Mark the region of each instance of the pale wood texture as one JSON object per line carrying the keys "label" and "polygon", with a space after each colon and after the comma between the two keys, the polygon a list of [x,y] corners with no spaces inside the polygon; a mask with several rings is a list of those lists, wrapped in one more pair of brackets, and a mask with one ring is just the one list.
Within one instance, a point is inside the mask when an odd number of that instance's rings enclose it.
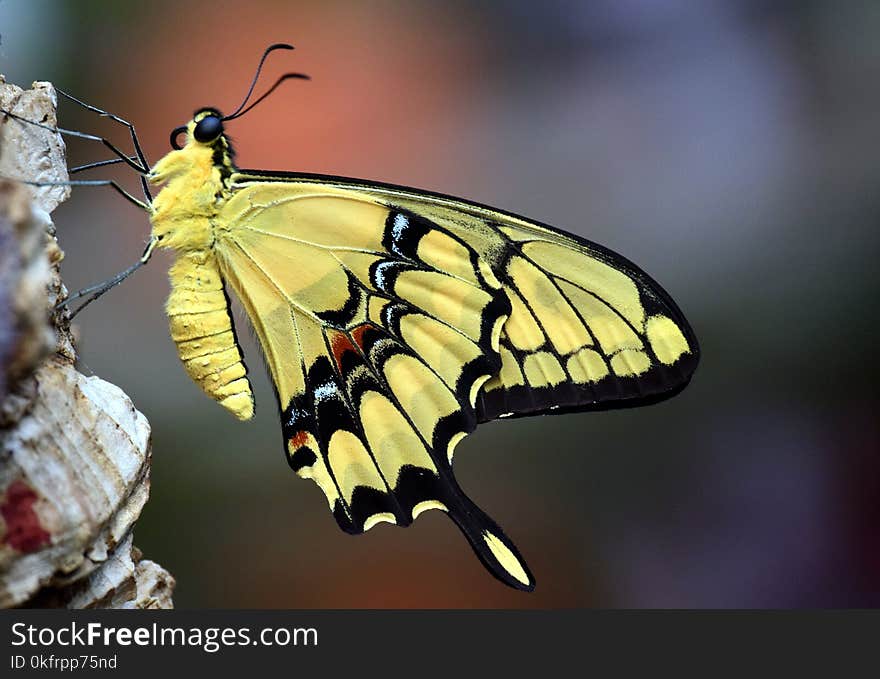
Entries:
{"label": "pale wood texture", "polygon": [[[96,377],[85,377],[75,369],[75,349],[66,311],[50,311],[67,294],[58,269],[63,255],[55,239],[50,212],[69,196],[69,187],[33,187],[0,178],[0,606],[52,606],[114,608],[171,608],[174,580],[168,572],[142,556],[132,545],[132,530],[149,495],[150,424],[119,388]],[[61,136],[0,115],[0,177],[44,181],[63,181],[68,178]],[[0,106],[28,119],[55,126],[55,94],[50,83],[37,83],[28,91],[5,83],[0,75]]]}

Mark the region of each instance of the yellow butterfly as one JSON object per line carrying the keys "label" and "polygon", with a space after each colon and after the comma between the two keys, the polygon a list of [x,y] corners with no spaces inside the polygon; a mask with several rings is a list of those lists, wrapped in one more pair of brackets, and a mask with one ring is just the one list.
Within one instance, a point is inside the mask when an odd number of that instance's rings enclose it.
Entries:
{"label": "yellow butterfly", "polygon": [[277,393],[287,460],[296,473],[319,484],[341,529],[359,534],[382,522],[406,526],[425,510],[443,510],[455,521],[484,565],[503,583],[531,591],[536,581],[513,543],[458,487],[451,468],[455,446],[481,423],[498,418],[633,406],[660,401],[686,386],[698,362],[698,341],[676,304],[656,282],[623,257],[591,242],[510,213],[452,197],[390,185],[337,177],[237,169],[224,124],[246,113],[291,73],[245,109],[260,73],[259,67],[246,98],[234,113],[226,116],[214,108],[199,109],[188,124],[172,132],[173,150],[149,169],[136,143],[141,164],[121,155],[162,191],[146,204],[153,231],[141,265],[157,247],[173,250],[178,256],[170,271],[171,291],[167,305],[171,334],[187,372],[201,389],[242,421],[254,415],[253,395],[230,312],[228,288],[240,299],[259,339]]}

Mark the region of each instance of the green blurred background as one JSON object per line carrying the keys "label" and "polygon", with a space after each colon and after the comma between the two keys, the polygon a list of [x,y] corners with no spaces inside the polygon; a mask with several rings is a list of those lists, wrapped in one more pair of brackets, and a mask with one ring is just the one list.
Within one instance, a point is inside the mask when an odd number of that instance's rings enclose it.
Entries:
{"label": "green blurred background", "polygon": [[[291,82],[230,128],[241,166],[351,175],[458,195],[539,219],[609,246],[637,262],[665,286],[689,317],[702,343],[703,359],[691,387],[669,402],[643,409],[486,424],[459,447],[455,467],[462,486],[515,539],[539,581],[531,596],[507,589],[486,574],[451,521],[431,511],[406,531],[384,525],[355,538],[338,530],[318,488],[290,473],[283,455],[274,399],[252,339],[243,333],[258,398],[257,418],[241,425],[199,392],[179,366],[163,312],[168,259],[165,255],[78,317],[83,370],[122,386],[153,426],[153,494],[134,533],[137,546],[176,575],[179,607],[720,607],[874,606],[880,604],[880,475],[875,316],[878,287],[880,7],[876,2],[790,2],[751,0],[606,0],[594,2],[352,2],[132,2],[1,0],[0,71],[20,86],[42,79],[133,121],[152,162],[169,150],[168,134],[202,104],[231,109],[242,98],[261,50],[271,42],[292,41],[297,51],[272,55],[264,82],[289,69],[308,72],[312,82]],[[71,290],[107,277],[136,260],[149,232],[145,218],[109,190],[81,188],[55,214]],[[127,140],[124,130],[62,102],[58,119],[67,127]],[[98,144],[69,141],[71,164],[108,157]],[[117,176],[137,192],[131,173],[112,169],[91,176]]]}

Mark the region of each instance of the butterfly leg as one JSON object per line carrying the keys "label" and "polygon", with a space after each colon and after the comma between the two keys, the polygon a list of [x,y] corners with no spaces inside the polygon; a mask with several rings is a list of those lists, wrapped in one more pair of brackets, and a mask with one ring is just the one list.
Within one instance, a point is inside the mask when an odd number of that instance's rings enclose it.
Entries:
{"label": "butterfly leg", "polygon": [[[73,174],[98,167],[106,166],[124,162],[124,160],[120,158],[115,158],[106,160],[89,163],[71,168],[68,171],[69,174]],[[137,160],[136,156],[129,156],[130,161]]]}
{"label": "butterfly leg", "polygon": [[87,306],[114,287],[118,285],[148,262],[158,241],[154,238],[148,244],[141,258],[133,265],[107,280],[80,290],[55,306],[55,311],[68,306],[72,301],[88,295],[88,299],[69,315],[72,319]]}
{"label": "butterfly leg", "polygon": [[110,186],[127,200],[146,212],[150,213],[151,209],[148,204],[136,198],[122,188],[118,183],[113,180],[76,180],[61,182],[42,182],[17,179],[23,184],[40,187],[55,186]]}
{"label": "butterfly leg", "polygon": [[[56,87],[58,94],[82,107],[103,117],[106,117],[128,128],[135,151],[136,155],[141,167],[147,169],[150,165],[140,144],[134,125],[125,119],[86,103],[61,90]],[[152,197],[146,180],[142,174],[141,179],[143,190],[148,201],[152,201]],[[117,162],[126,162],[124,159],[120,158]],[[90,166],[97,166],[100,164],[93,164]],[[129,156],[129,160],[135,160]]]}
{"label": "butterfly leg", "polygon": [[[124,162],[135,169],[141,176],[141,183],[148,202],[152,202],[152,196],[147,185],[145,176],[146,170],[134,163],[135,157],[126,155],[106,139],[99,137],[61,128],[57,128],[26,119],[1,108],[0,113],[17,120],[55,133],[83,138],[102,142],[116,154],[118,158],[78,166],[70,170],[71,174],[96,167]],[[151,211],[147,204],[135,198],[119,186],[115,181],[109,180],[58,182],[38,182],[26,180],[17,180],[29,185],[38,186],[69,185],[69,186],[84,185],[96,186],[107,185],[111,186],[125,198],[147,212]]]}
{"label": "butterfly leg", "polygon": [[[93,135],[51,126],[24,118],[4,109],[0,109],[0,113],[15,120],[58,134],[76,137],[94,141],[99,141],[109,148],[118,158],[118,162],[124,162],[140,174],[141,183],[146,200],[152,203],[152,197],[145,177],[150,168],[140,166],[131,157],[120,150],[107,139]],[[138,206],[148,210],[146,204],[134,198],[129,194],[125,192],[113,182],[102,182],[114,186],[116,190],[129,200],[134,201]],[[50,185],[24,181],[33,185]],[[87,185],[102,185],[100,184],[83,184]],[[73,183],[69,185],[77,185]]]}
{"label": "butterfly leg", "polygon": [[30,120],[4,109],[0,109],[0,113],[8,117],[33,126],[58,134],[65,136],[71,136],[93,141],[98,141],[102,143],[124,162],[141,175],[146,175],[150,168],[143,167],[134,162],[130,157],[105,138],[98,136],[58,127],[53,126]]}
{"label": "butterfly leg", "polygon": [[[123,152],[108,140],[102,137],[51,126],[24,118],[4,109],[0,109],[0,113],[15,120],[58,134],[76,137],[94,141],[99,141],[109,148],[118,158],[115,162],[124,162],[137,172],[140,176],[141,182],[145,197],[148,202],[152,202],[152,196],[145,177],[150,168],[139,165],[128,155]],[[111,185],[127,199],[134,202],[139,206],[149,211],[145,204],[124,191],[114,182],[101,182],[105,184]],[[101,164],[111,164],[100,161],[99,163],[81,167],[74,170],[86,169]],[[49,185],[30,182],[23,182],[35,185]],[[93,183],[84,185],[102,185]],[[73,183],[69,185],[77,185]]]}

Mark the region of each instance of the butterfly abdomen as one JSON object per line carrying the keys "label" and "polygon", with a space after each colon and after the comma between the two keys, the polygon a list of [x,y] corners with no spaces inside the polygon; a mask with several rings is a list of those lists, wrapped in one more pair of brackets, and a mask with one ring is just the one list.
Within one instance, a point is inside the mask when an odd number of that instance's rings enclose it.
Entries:
{"label": "butterfly abdomen", "polygon": [[250,419],[254,411],[253,395],[234,328],[227,297],[216,261],[208,251],[182,253],[169,271],[171,290],[166,308],[170,323],[170,332],[188,374],[204,392],[242,421]]}

